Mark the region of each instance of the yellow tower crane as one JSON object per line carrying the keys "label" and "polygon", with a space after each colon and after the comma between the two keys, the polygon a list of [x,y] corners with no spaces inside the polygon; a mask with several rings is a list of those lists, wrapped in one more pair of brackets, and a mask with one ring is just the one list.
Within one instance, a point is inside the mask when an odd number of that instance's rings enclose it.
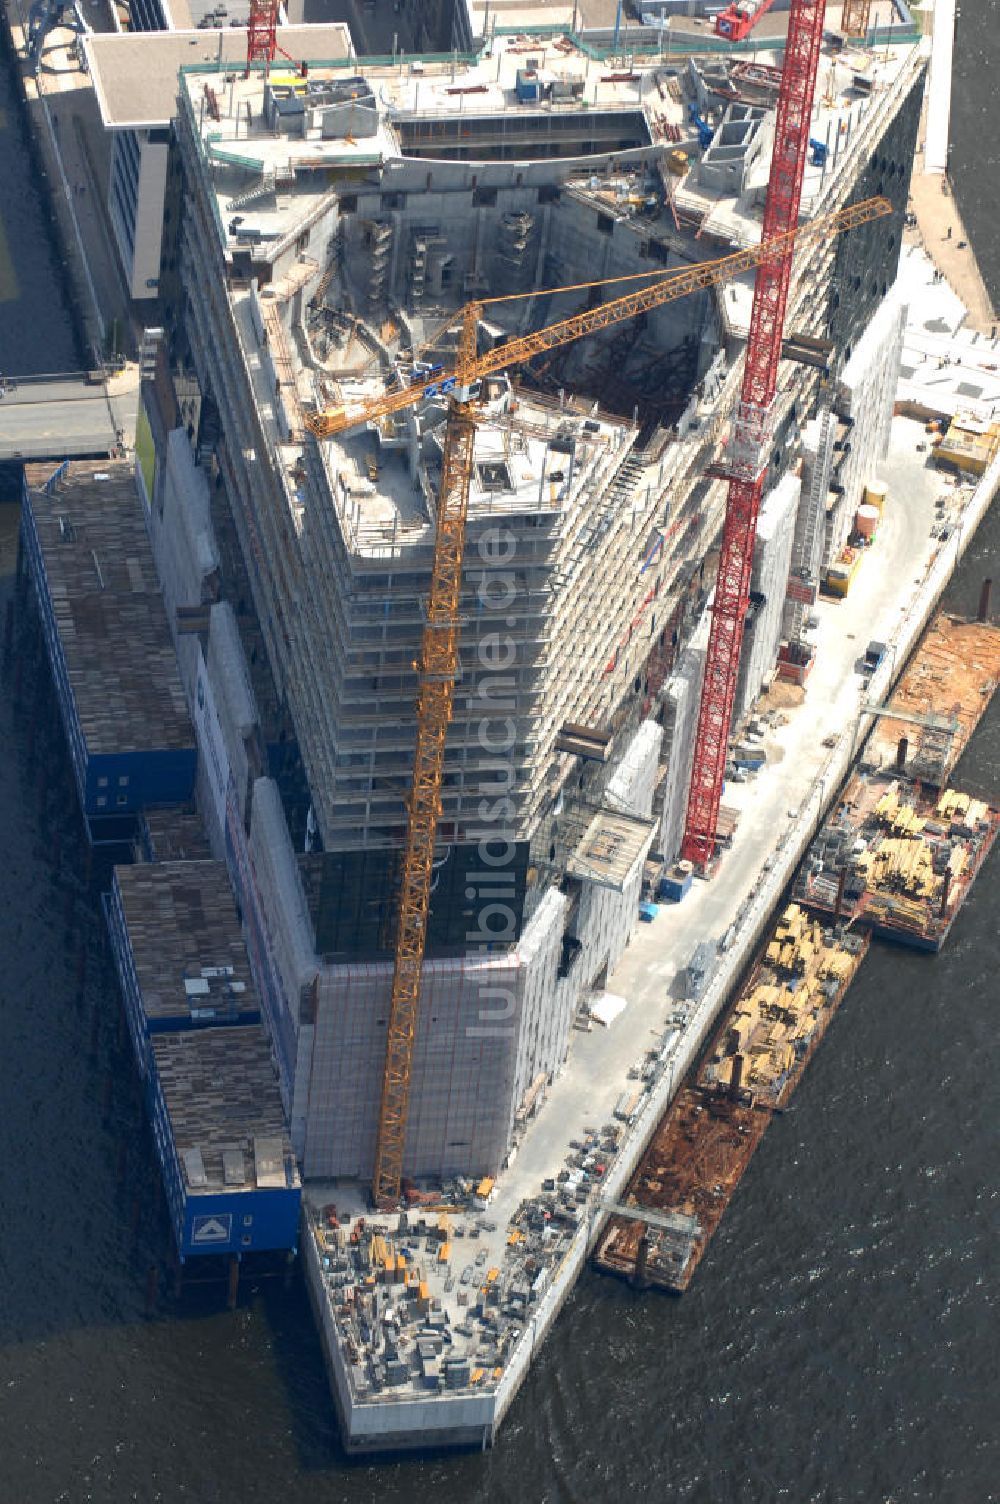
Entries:
{"label": "yellow tower crane", "polygon": [[320,439],[417,404],[424,397],[448,393],[450,400],[427,613],[418,665],[417,734],[413,780],[409,804],[388,1031],[372,1189],[374,1204],[385,1207],[398,1203],[401,1189],[413,1050],[417,1024],[436,835],[440,813],[446,737],[451,718],[459,645],[459,606],[475,429],[474,384],[486,377],[696,291],[714,287],[765,262],[889,214],[892,206],[885,198],[873,198],[813,220],[751,248],[711,261],[665,273],[647,273],[513,296],[520,299],[644,279],[648,285],[511,341],[479,357],[476,352],[477,327],[484,307],[513,298],[484,299],[464,306],[455,370],[446,377],[438,373],[372,400],[308,414],[305,425]]}

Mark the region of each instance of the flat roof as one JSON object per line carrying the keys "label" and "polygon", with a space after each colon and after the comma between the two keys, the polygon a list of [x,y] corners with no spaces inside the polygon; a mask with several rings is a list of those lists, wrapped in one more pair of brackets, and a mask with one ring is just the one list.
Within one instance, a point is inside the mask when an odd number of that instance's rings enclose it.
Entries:
{"label": "flat roof", "polygon": [[188,1193],[244,1192],[254,1188],[296,1188],[300,1181],[287,1131],[269,1046],[261,1026],[248,1026],[153,1034],[150,1043]]}
{"label": "flat roof", "polygon": [[[664,249],[697,256],[695,234],[705,235],[704,253],[716,242],[745,247],[759,242],[770,159],[769,128],[760,124],[743,172],[730,180],[717,156],[704,165],[685,103],[687,64],[681,59],[637,58],[625,72],[591,61],[563,37],[496,36],[488,52],[470,63],[427,58],[351,60],[352,74],[332,61],[311,63],[307,83],[274,69],[278,95],[269,101],[262,73],[244,80],[242,67],[226,74],[226,62],[201,61],[197,40],[177,91],[186,96],[215,200],[221,240],[255,259],[267,259],[274,241],[282,245],[331,186],[330,174],[390,170],[399,162],[484,151],[489,164],[497,130],[513,111],[522,126],[570,133],[580,122],[622,116],[634,123],[635,151],[651,147],[655,163],[668,142],[682,169],[677,173],[660,163],[663,199],[652,216],[647,207],[662,196],[643,181],[643,171],[627,152],[583,153],[574,192],[596,193],[606,212],[629,218],[641,211]],[[850,48],[824,58],[824,90],[811,129],[827,150],[827,159],[808,162],[803,181],[803,214],[808,218],[827,197],[844,149],[879,89],[901,70],[910,42],[905,53],[887,50],[876,59]],[[716,128],[735,93],[742,115],[773,112],[774,98],[755,84],[727,78],[732,59],[714,52],[700,61],[713,102],[709,113]],[[357,89],[361,126],[355,129],[346,115],[333,121],[329,136],[314,120],[306,125],[306,103],[324,108],[323,94],[337,86]],[[559,86],[558,100],[520,98],[517,81],[530,59],[537,59],[540,91]],[[302,124],[293,129],[273,129],[272,111],[292,108],[288,93],[308,91],[310,100],[300,99]],[[533,167],[547,160],[547,141],[537,142],[519,133],[523,161]],[[766,50],[736,59],[744,71],[753,57],[773,71],[775,52]],[[738,295],[731,307],[735,332],[742,332],[746,314]],[[273,193],[254,192],[255,180],[274,173]],[[728,131],[753,132],[739,119]],[[609,171],[608,156],[623,158]]]}
{"label": "flat roof", "polygon": [[[201,29],[155,33],[91,34],[84,41],[103,124],[110,129],[165,127],[175,114],[180,67],[207,64],[245,65],[247,41],[244,27],[225,29]],[[278,27],[278,47],[298,61],[335,61],[352,55],[350,32],[345,22],[339,24]]]}
{"label": "flat roof", "polygon": [[173,806],[156,806],[144,812],[143,818],[150,859],[155,862],[182,861],[190,862],[211,858],[211,850],[201,816],[195,811]]}
{"label": "flat roof", "polygon": [[[508,404],[506,392],[484,406],[474,439],[474,461],[468,508],[470,523],[495,515],[557,517],[576,506],[594,468],[612,445],[637,432],[631,422],[604,414],[589,416],[519,389],[516,401]],[[368,430],[342,432],[327,440],[334,483],[333,492],[346,534],[358,556],[385,557],[385,550],[428,543],[433,536],[432,507],[414,489],[404,455],[376,446]],[[437,448],[430,465],[431,490],[436,494],[443,449],[444,425],[423,414],[420,421],[422,431],[431,432]],[[375,379],[351,397],[376,397],[385,387]]]}
{"label": "flat roof", "polygon": [[[470,9],[480,35],[488,22],[503,27],[522,27],[530,33],[532,26],[565,26],[568,32],[575,21],[577,31],[613,29],[618,13],[618,0],[558,0],[472,0]],[[620,18],[622,37],[638,25],[633,15],[627,15],[623,7]]]}
{"label": "flat roof", "polygon": [[238,1017],[259,1018],[260,1010],[225,863],[210,860],[147,863],[116,868],[115,877],[120,895],[143,1011],[155,1027],[155,1021],[226,1022]]}
{"label": "flat roof", "polygon": [[49,492],[45,488],[53,473],[50,463],[25,466],[31,511],[39,542],[47,584],[76,711],[89,755],[142,750],[189,750],[196,745],[131,462],[73,462]]}
{"label": "flat roof", "polygon": [[637,862],[645,856],[654,827],[653,822],[603,810],[594,815],[574,853],[565,866],[569,875],[621,892]]}
{"label": "flat roof", "polygon": [[164,0],[164,7],[172,30],[186,30],[194,28],[217,29],[240,26],[245,28],[249,18],[249,0]]}

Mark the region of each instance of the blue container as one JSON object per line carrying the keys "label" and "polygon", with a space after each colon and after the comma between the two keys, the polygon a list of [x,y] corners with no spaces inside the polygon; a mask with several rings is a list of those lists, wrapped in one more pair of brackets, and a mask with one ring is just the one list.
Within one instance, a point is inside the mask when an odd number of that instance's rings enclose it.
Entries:
{"label": "blue container", "polygon": [[659,899],[669,902],[680,902],[690,889],[693,879],[691,873],[680,874],[672,873],[661,878],[659,889]]}
{"label": "blue container", "polygon": [[516,96],[519,102],[533,102],[539,99],[539,86],[537,74],[529,73],[522,69],[518,69],[516,76]]}

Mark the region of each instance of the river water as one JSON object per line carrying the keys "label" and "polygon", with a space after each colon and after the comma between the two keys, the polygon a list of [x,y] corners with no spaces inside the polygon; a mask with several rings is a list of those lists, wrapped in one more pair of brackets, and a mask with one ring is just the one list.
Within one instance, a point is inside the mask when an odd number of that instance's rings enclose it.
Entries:
{"label": "river water", "polygon": [[47,207],[39,191],[39,169],[31,153],[26,126],[18,102],[18,84],[13,75],[5,35],[0,40],[0,372],[8,378],[80,370],[82,363],[64,286],[61,258],[50,229]]}
{"label": "river water", "polygon": [[[18,710],[9,678],[0,695],[4,964],[0,1020],[0,1499],[29,1504],[65,1501],[324,1504],[538,1501],[578,1504],[635,1498],[708,1504],[850,1501],[866,1504],[983,1504],[998,1497],[996,1286],[999,1271],[995,1136],[1000,1113],[995,1024],[1000,952],[995,856],[937,959],[875,945],[786,1115],[772,1126],[685,1298],[677,1302],[586,1273],[530,1373],[493,1453],[348,1464],[340,1451],[319,1348],[302,1288],[248,1287],[234,1316],[221,1312],[218,1287],[192,1291],[144,1319],[145,1273],[167,1240],[125,1043],[116,1038],[114,980],[98,957],[99,927],[75,891],[81,866],[68,789],[51,785],[43,742],[29,743],[33,686],[22,678]],[[989,109],[984,0],[966,0],[957,66],[956,137],[972,154],[955,172],[968,229],[1000,267],[997,208],[961,186],[988,171],[979,103]],[[950,590],[948,604],[971,614],[985,573],[999,577],[1000,514],[993,510]],[[956,775],[965,787],[1000,797],[1000,699],[991,708]],[[10,595],[15,520],[10,506],[0,514],[0,618]],[[81,997],[76,963],[81,937],[90,953]],[[10,234],[10,199],[0,201]]]}

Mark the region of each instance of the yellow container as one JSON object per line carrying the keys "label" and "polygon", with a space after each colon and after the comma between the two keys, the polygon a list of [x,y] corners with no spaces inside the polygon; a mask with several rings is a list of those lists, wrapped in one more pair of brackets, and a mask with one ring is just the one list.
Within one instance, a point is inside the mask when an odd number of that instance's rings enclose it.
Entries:
{"label": "yellow container", "polygon": [[888,494],[888,488],[885,482],[867,482],[864,488],[864,504],[876,508],[881,516]]}
{"label": "yellow container", "polygon": [[826,590],[839,597],[846,597],[863,557],[862,551],[845,550],[827,572],[825,579]]}

